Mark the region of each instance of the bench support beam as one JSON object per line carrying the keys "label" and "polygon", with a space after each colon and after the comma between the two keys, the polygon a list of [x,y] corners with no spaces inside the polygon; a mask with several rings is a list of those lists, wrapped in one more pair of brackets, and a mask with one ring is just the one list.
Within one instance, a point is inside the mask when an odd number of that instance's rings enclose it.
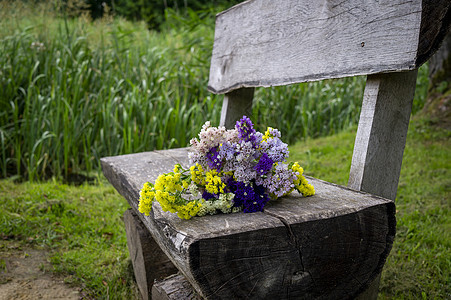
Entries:
{"label": "bench support beam", "polygon": [[[417,70],[412,71],[372,75],[368,75],[355,143],[348,186],[353,189],[363,191],[390,199],[395,200],[396,196],[402,161],[416,84]],[[358,297],[359,300],[368,299],[377,299],[380,273],[368,289]]]}
{"label": "bench support beam", "polygon": [[244,115],[250,117],[252,113],[252,102],[255,88],[242,88],[233,91],[229,93],[225,94],[222,109],[220,122],[220,126],[224,126],[228,129],[232,129],[235,127],[235,123]]}
{"label": "bench support beam", "polygon": [[178,269],[176,268],[154,240],[149,232],[132,209],[128,209],[124,214],[124,218],[127,240],[127,244],[135,275],[136,281],[142,297],[142,299],[150,299],[152,287],[155,280],[162,279],[170,275],[177,273]]}
{"label": "bench support beam", "polygon": [[403,155],[416,83],[417,70],[384,74],[368,75],[355,143],[348,186],[353,189],[363,191],[389,199],[394,200],[396,196]]}

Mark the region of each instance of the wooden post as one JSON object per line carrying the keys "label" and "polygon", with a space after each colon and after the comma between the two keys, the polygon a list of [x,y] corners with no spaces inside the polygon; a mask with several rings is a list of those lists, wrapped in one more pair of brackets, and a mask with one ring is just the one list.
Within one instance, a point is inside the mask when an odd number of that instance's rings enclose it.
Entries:
{"label": "wooden post", "polygon": [[142,223],[132,209],[128,209],[124,214],[124,220],[127,239],[127,243],[138,287],[140,291],[141,295],[144,300],[152,298],[150,297],[153,284],[156,279],[161,279],[178,272],[177,268],[176,268],[154,240],[149,232]]}
{"label": "wooden post", "polygon": [[417,70],[412,71],[373,75],[368,76],[355,143],[348,186],[353,189],[363,191],[389,199],[394,200],[396,195],[402,160],[406,139],[416,82]]}
{"label": "wooden post", "polygon": [[[384,74],[369,75],[367,79],[361,113],[356,137],[348,187],[395,200],[396,196],[403,155],[417,78],[417,70]],[[358,299],[377,299],[380,274],[365,292],[360,295]]]}
{"label": "wooden post", "polygon": [[220,126],[224,126],[229,129],[234,128],[236,122],[244,115],[250,116],[252,112],[252,102],[255,88],[240,88],[229,93],[225,94],[221,114]]}

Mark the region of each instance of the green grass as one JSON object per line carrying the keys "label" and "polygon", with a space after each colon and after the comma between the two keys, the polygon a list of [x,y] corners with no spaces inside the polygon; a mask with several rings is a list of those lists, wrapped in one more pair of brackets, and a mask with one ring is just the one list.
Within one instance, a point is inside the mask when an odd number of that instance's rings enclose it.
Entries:
{"label": "green grass", "polygon": [[451,151],[451,132],[428,127],[425,120],[420,120],[416,123],[413,123],[407,137],[407,146],[405,152],[396,202],[397,206],[397,231],[396,240],[383,275],[382,291],[386,299],[394,296],[407,298],[448,299],[451,295],[451,223]]}
{"label": "green grass", "polygon": [[[29,182],[17,184],[10,180],[0,180],[0,245],[5,251],[10,243],[18,243],[23,246],[40,247],[52,251],[52,262],[56,271],[64,275],[67,281],[84,287],[86,292],[96,298],[129,298],[136,290],[130,268],[124,228],[121,218],[123,213],[128,206],[124,199],[110,186],[105,184],[76,187],[63,184],[56,181],[38,184]],[[385,266],[380,287],[380,299],[447,299],[451,292],[450,272],[451,246],[451,217],[450,213],[451,185],[451,155],[448,150],[451,146],[451,133],[431,127],[426,120],[416,118],[410,125],[396,202],[397,206],[397,232],[393,248]],[[356,129],[352,128],[336,135],[300,142],[290,147],[291,159],[299,161],[305,168],[306,174],[335,183],[346,185],[349,172]]]}
{"label": "green grass", "polygon": [[[214,12],[192,13],[184,17],[169,12],[163,32],[148,31],[144,23],[133,23],[109,16],[94,22],[85,17],[68,18],[56,13],[53,5],[44,2],[38,7],[22,5],[20,1],[0,1],[0,177],[20,176],[31,181],[54,177],[61,178],[73,174],[98,172],[100,157],[150,150],[186,146],[206,120],[218,125],[223,96],[208,93],[207,85],[214,30]],[[288,143],[307,138],[333,134],[356,125],[359,116],[365,78],[357,77],[262,89],[257,89],[251,117],[260,132],[270,126],[278,128]],[[423,104],[427,85],[427,67],[421,69],[415,101],[414,111]]]}
{"label": "green grass", "polygon": [[32,247],[45,249],[51,252],[51,261],[54,267],[54,271],[63,274],[66,282],[71,283],[84,287],[84,292],[95,299],[105,298],[108,293],[111,299],[126,299],[135,292],[133,277],[126,243],[125,231],[122,219],[123,212],[129,207],[126,201],[109,185],[85,185],[78,187],[70,186],[56,182],[50,182],[38,184],[30,183],[15,184],[10,180],[1,180],[0,185],[0,251],[9,251],[8,245],[18,243],[20,247]]}

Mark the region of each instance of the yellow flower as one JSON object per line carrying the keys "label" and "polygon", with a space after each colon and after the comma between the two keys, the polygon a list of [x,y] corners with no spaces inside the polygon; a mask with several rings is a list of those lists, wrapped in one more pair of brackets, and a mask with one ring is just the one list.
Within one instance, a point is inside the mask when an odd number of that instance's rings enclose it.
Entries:
{"label": "yellow flower", "polygon": [[176,209],[178,217],[182,219],[189,219],[197,214],[200,209],[202,205],[200,203],[192,201],[191,201],[184,205],[178,205]]}
{"label": "yellow flower", "polygon": [[291,168],[293,170],[292,171],[296,172],[297,179],[293,182],[295,186],[299,193],[301,193],[304,197],[311,196],[315,194],[315,191],[313,185],[309,184],[305,177],[303,175],[304,170],[303,169],[296,161]]}
{"label": "yellow flower", "polygon": [[[181,170],[185,172],[178,163],[174,168],[174,173],[163,174],[159,175],[154,186],[146,182],[140,192],[139,205],[139,211],[149,216],[154,199],[159,203],[163,211],[168,211],[172,213],[177,213],[180,218],[188,219],[197,214],[202,205],[196,201],[188,201],[181,197],[181,193],[184,189],[188,189],[192,180],[200,184],[205,185],[205,176],[203,168],[198,164],[189,168],[193,179],[181,180],[183,174],[179,171]],[[213,181],[217,184],[217,180]]]}
{"label": "yellow flower", "polygon": [[154,185],[155,190],[160,190],[160,191],[164,190],[165,186],[165,176],[164,174],[160,174],[157,179],[155,183],[155,187]]}
{"label": "yellow flower", "polygon": [[149,215],[152,207],[152,203],[155,196],[155,192],[151,184],[147,182],[146,182],[140,192],[140,194],[138,210],[146,215]]}
{"label": "yellow flower", "polygon": [[205,180],[204,171],[201,165],[197,163],[196,164],[196,165],[190,167],[190,172],[192,181],[199,185],[205,185]]}
{"label": "yellow flower", "polygon": [[182,185],[184,189],[190,188],[189,187],[189,182],[185,180],[183,182],[182,180]]}
{"label": "yellow flower", "polygon": [[270,127],[267,127],[267,129],[263,137],[262,138],[262,142],[265,141],[266,141],[270,138],[272,138],[275,136],[271,135],[270,131],[274,128]]}
{"label": "yellow flower", "polygon": [[221,179],[218,172],[214,169],[209,171],[205,174],[206,179],[205,180],[207,184],[206,185],[206,189],[208,193],[215,194],[224,193],[224,189],[226,186],[226,184],[222,183]]}

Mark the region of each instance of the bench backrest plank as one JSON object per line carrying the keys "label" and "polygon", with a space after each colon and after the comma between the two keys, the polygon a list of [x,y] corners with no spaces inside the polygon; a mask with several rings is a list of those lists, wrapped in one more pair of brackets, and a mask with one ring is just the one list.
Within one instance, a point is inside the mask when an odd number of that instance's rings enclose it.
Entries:
{"label": "bench backrest plank", "polygon": [[340,0],[324,1],[296,0],[275,1],[271,0],[250,0],[233,7],[217,16],[215,32],[215,38],[210,70],[209,91],[216,93],[226,93],[238,88],[279,85],[341,77],[412,70],[424,63],[437,48],[450,22],[443,19],[449,17],[449,0],[429,1],[414,0],[360,1],[355,0],[345,1]]}

